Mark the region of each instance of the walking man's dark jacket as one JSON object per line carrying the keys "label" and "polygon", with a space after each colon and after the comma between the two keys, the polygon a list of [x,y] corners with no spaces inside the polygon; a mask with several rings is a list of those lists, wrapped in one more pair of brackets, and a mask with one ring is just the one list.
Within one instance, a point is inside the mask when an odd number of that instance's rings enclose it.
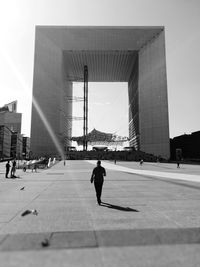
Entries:
{"label": "walking man's dark jacket", "polygon": [[101,165],[101,161],[98,161],[97,163],[97,167],[94,168],[92,174],[90,182],[93,183],[94,180],[94,185],[96,193],[97,201],[100,206],[101,202],[101,196],[104,179],[104,175],[105,177],[106,175],[105,167],[104,169]]}

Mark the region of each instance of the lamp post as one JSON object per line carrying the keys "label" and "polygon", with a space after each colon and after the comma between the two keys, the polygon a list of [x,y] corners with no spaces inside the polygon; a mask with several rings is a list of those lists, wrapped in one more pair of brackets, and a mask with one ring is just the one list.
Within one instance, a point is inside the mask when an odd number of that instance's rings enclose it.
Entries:
{"label": "lamp post", "polygon": [[84,97],[83,114],[84,112],[83,121],[83,150],[86,150],[87,152],[87,140],[86,140],[88,132],[88,68],[85,64],[84,69]]}

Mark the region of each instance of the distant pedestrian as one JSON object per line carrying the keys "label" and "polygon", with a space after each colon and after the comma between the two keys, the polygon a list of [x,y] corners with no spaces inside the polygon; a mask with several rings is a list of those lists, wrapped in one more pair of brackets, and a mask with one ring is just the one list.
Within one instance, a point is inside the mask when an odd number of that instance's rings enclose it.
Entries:
{"label": "distant pedestrian", "polygon": [[143,159],[140,160],[140,165],[143,165]]}
{"label": "distant pedestrian", "polygon": [[34,169],[35,172],[37,172],[37,164],[33,164],[32,167],[32,173]]}
{"label": "distant pedestrian", "polygon": [[23,167],[23,171],[26,172],[26,166],[27,168],[26,163],[27,162],[24,162]]}
{"label": "distant pedestrian", "polygon": [[11,176],[9,177],[13,178],[16,178],[15,174],[16,172],[16,162],[14,158],[12,165],[11,172]]}
{"label": "distant pedestrian", "polygon": [[177,161],[177,168],[180,168],[180,163],[181,162]]}
{"label": "distant pedestrian", "polygon": [[97,201],[100,206],[101,204],[101,197],[103,184],[104,180],[104,176],[106,176],[106,174],[105,167],[104,169],[101,165],[101,161],[99,159],[97,162],[97,167],[94,168],[92,174],[91,178],[90,180],[92,184],[94,180],[94,186],[95,188]]}
{"label": "distant pedestrian", "polygon": [[117,161],[116,158],[116,150],[117,152],[116,148],[115,151],[114,158],[115,156],[114,161],[115,165]]}
{"label": "distant pedestrian", "polygon": [[34,169],[36,173],[37,171],[37,164],[34,164]]}
{"label": "distant pedestrian", "polygon": [[50,168],[51,162],[51,158],[48,159],[48,163],[47,167]]}
{"label": "distant pedestrian", "polygon": [[8,160],[6,164],[6,172],[5,177],[8,178],[8,175],[10,170],[11,164],[10,166],[10,161]]}

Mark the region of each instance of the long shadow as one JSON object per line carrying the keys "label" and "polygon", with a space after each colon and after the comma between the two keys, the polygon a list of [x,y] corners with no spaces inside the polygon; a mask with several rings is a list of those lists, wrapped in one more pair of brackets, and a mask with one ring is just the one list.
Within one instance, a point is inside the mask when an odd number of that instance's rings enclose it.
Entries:
{"label": "long shadow", "polygon": [[12,176],[10,177],[8,178],[10,179],[23,179],[19,176]]}
{"label": "long shadow", "polygon": [[140,212],[138,210],[130,208],[131,207],[125,207],[119,206],[104,202],[101,202],[101,206],[103,206],[109,208],[123,211],[132,212]]}

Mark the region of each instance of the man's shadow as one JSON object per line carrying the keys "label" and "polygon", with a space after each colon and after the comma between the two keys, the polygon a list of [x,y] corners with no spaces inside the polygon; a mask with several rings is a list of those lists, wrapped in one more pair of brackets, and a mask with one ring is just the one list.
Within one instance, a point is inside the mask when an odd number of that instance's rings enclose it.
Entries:
{"label": "man's shadow", "polygon": [[130,208],[131,207],[125,207],[119,206],[104,202],[101,202],[101,206],[103,206],[109,208],[123,211],[132,212],[140,212],[138,210]]}
{"label": "man's shadow", "polygon": [[17,176],[14,175],[8,178],[12,179],[23,179],[19,176],[18,176]]}

